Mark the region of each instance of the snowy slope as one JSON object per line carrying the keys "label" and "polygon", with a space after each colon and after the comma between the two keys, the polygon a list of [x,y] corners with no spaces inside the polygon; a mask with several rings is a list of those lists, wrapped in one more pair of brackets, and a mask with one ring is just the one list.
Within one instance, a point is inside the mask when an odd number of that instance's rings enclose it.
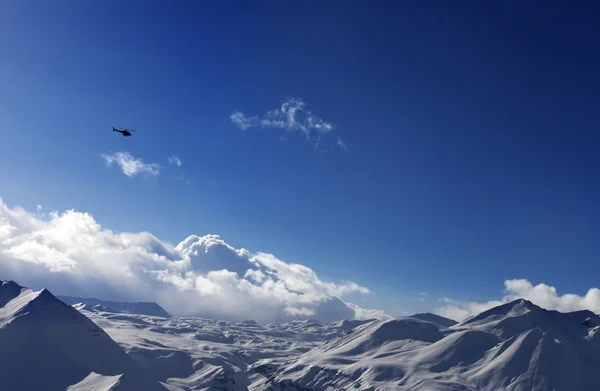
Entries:
{"label": "snowy slope", "polygon": [[123,375],[105,376],[92,372],[84,379],[78,383],[68,387],[66,391],[143,391],[138,386],[130,381]]}
{"label": "snowy slope", "polygon": [[589,311],[580,311],[566,314],[542,309],[525,300],[519,300],[492,309],[449,328],[430,322],[409,318],[373,322],[357,328],[354,332],[326,343],[296,358],[292,358],[255,383],[253,390],[267,390],[276,387],[287,390],[450,390],[571,391],[600,389],[600,339],[597,335],[600,318]]}
{"label": "snowy slope", "polygon": [[344,335],[351,329],[351,325],[364,323],[364,321],[343,321],[331,323],[324,323],[308,320],[261,326],[250,320],[242,322],[229,322],[198,318],[172,317],[168,319],[148,316],[127,314],[113,314],[102,312],[89,312],[82,308],[82,311],[104,329],[121,345],[137,364],[166,385],[171,390],[248,390],[256,377],[261,377],[250,367],[257,362],[277,364],[281,360],[297,356],[319,346],[330,339]]}
{"label": "snowy slope", "polygon": [[421,313],[417,314],[411,315],[411,317],[427,321],[438,324],[445,327],[450,327],[455,325],[459,322],[454,321],[454,320],[443,317],[442,316],[430,313]]}
{"label": "snowy slope", "polygon": [[138,314],[165,317],[170,317],[167,311],[155,302],[121,302],[107,301],[91,298],[85,298],[69,296],[57,296],[58,299],[70,305],[77,305],[79,310],[80,309],[84,308],[91,311],[100,311],[120,313]]}
{"label": "snowy slope", "polygon": [[544,310],[525,300],[519,300],[491,309],[457,324],[431,314],[425,314],[388,320],[341,321],[325,323],[309,319],[262,326],[253,321],[229,322],[200,318],[166,317],[109,312],[82,304],[75,309],[59,301],[47,291],[34,292],[11,282],[0,285],[0,388],[27,390],[112,391],[154,390],[158,387],[171,391],[209,390],[250,391],[285,390],[385,390],[572,391],[600,389],[600,317],[588,311],[565,313]]}
{"label": "snowy slope", "polygon": [[156,382],[153,387],[138,378],[141,376],[133,361],[102,329],[75,309],[60,301],[47,290],[35,291],[21,287],[13,282],[3,282],[0,288],[0,331],[0,376],[2,389],[19,390],[62,390],[83,380],[92,372],[106,376],[113,376],[125,374],[149,389],[161,389],[160,384]]}

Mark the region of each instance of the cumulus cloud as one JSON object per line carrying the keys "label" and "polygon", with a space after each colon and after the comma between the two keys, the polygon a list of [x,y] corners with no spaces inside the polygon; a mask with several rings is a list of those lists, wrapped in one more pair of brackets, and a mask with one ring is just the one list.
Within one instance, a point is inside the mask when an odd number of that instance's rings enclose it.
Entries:
{"label": "cumulus cloud", "polygon": [[[303,133],[308,140],[313,140],[317,146],[325,136],[334,130],[335,126],[330,122],[328,122],[317,116],[312,114],[312,112],[305,109],[306,105],[304,101],[298,98],[288,97],[282,102],[280,107],[267,111],[262,117],[258,116],[249,116],[238,110],[234,111],[230,116],[231,122],[243,130],[255,127],[266,128],[278,128],[290,132],[297,131]],[[336,143],[341,149],[347,150],[347,145],[342,139],[338,137]]]}
{"label": "cumulus cloud", "polygon": [[370,289],[352,282],[335,283],[321,280],[313,270],[303,265],[286,262],[269,253],[252,253],[245,249],[233,247],[217,235],[190,236],[175,246],[165,242],[146,232],[132,233],[118,233],[103,227],[89,214],[70,210],[60,213],[53,211],[44,219],[20,207],[9,208],[0,198],[0,279],[11,279],[33,288],[45,287],[58,294],[94,297],[109,300],[156,301],[175,315],[192,315],[234,320],[253,319],[261,323],[285,321],[295,318],[312,317],[325,321],[362,318],[386,317],[381,311],[363,309],[356,305],[345,302],[340,298],[349,293],[368,294]]}
{"label": "cumulus cloud", "polygon": [[528,300],[542,308],[549,310],[555,310],[563,312],[569,312],[581,310],[589,310],[597,313],[600,312],[600,289],[596,288],[590,288],[584,296],[566,293],[562,295],[558,294],[556,288],[542,283],[535,285],[525,279],[513,279],[504,281],[505,289],[504,295],[501,299],[482,303],[473,301],[471,302],[463,302],[454,300],[447,298],[442,299],[444,305],[436,310],[437,313],[443,316],[460,321],[477,314],[492,308],[521,298]]}
{"label": "cumulus cloud", "polygon": [[182,165],[182,162],[180,158],[175,155],[172,155],[167,159],[169,164],[173,164],[179,167]]}
{"label": "cumulus cloud", "polygon": [[112,154],[102,154],[102,156],[109,167],[116,163],[126,176],[131,177],[141,174],[159,175],[159,164],[145,164],[142,159],[133,157],[129,152],[117,152]]}

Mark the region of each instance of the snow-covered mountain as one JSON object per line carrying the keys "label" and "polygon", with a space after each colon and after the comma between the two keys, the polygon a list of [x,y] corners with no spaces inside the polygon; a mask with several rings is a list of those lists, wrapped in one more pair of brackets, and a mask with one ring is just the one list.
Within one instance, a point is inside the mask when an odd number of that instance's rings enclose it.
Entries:
{"label": "snow-covered mountain", "polygon": [[575,391],[600,389],[600,365],[600,317],[588,311],[565,313],[544,310],[525,300],[518,300],[489,310],[458,323],[433,314],[422,314],[389,320],[341,321],[325,323],[309,319],[262,326],[251,320],[230,322],[199,318],[167,317],[101,311],[81,304],[77,309],[58,300],[47,290],[35,292],[11,282],[2,282],[0,289],[0,388],[25,390],[118,391],[162,389],[172,391],[205,390],[257,391],[278,390],[388,390]]}
{"label": "snow-covered mountain", "polygon": [[[124,383],[124,378],[130,386],[117,388],[122,390],[147,389],[155,390],[166,389],[157,382],[148,382],[133,361],[117,343],[97,325],[80,312],[56,298],[46,289],[35,291],[20,286],[12,281],[2,281],[0,287],[0,388],[8,390],[64,390],[83,381],[93,373],[105,377],[120,378],[107,388],[96,387],[97,390],[111,390],[116,383]],[[91,385],[97,379],[88,379]]]}
{"label": "snow-covered mountain", "polygon": [[131,314],[112,314],[104,312],[90,312],[81,310],[103,328],[122,346],[138,365],[146,369],[168,386],[170,390],[251,390],[254,378],[262,376],[250,369],[251,365],[260,361],[276,361],[298,356],[318,346],[331,339],[345,335],[355,322],[342,321],[331,323],[323,323],[311,320],[298,320],[285,323],[262,326],[251,320],[240,322],[230,322],[199,318],[173,317],[169,319]]}
{"label": "snow-covered mountain", "polygon": [[565,313],[544,310],[525,300],[517,300],[482,313],[448,328],[435,323],[409,317],[384,321],[374,321],[358,327],[349,334],[332,340],[304,354],[281,363],[277,368],[264,368],[265,377],[256,383],[255,390],[281,389],[286,390],[450,390],[570,391],[600,389],[600,338],[597,334],[600,317],[588,311]]}
{"label": "snow-covered mountain", "polygon": [[411,317],[431,322],[446,327],[450,327],[455,325],[459,323],[454,320],[430,313],[421,313],[417,314],[411,315]]}
{"label": "snow-covered mountain", "polygon": [[99,311],[119,313],[137,314],[164,317],[170,317],[167,311],[158,304],[154,302],[122,302],[108,301],[91,298],[85,298],[69,296],[62,296],[60,295],[56,298],[70,305],[76,305],[78,309],[85,309],[89,311]]}

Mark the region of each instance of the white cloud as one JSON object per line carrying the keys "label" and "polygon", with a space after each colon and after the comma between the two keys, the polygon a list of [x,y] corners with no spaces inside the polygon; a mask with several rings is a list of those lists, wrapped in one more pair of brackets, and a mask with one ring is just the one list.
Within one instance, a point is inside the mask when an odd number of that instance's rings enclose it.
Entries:
{"label": "white cloud", "polygon": [[478,314],[496,306],[501,305],[520,298],[528,300],[542,308],[550,310],[557,310],[563,312],[568,312],[582,310],[589,310],[597,313],[600,312],[600,289],[596,288],[590,288],[587,293],[583,296],[568,293],[561,295],[558,294],[555,287],[541,283],[535,286],[526,279],[513,279],[504,281],[505,289],[504,296],[499,300],[495,300],[483,303],[473,301],[471,302],[463,302],[445,298],[441,300],[445,305],[437,309],[437,313],[443,316],[457,320],[463,320],[470,316]]}
{"label": "white cloud", "polygon": [[315,315],[315,311],[314,310],[303,307],[302,308],[286,307],[284,310],[285,313],[293,317],[310,317]]}
{"label": "white cloud", "polygon": [[375,309],[365,309],[351,303],[347,305],[355,310],[355,319],[361,320],[376,319],[392,319],[392,317],[386,314],[384,311]]}
{"label": "white cloud", "polygon": [[[313,140],[318,147],[321,139],[334,130],[335,126],[330,122],[325,121],[311,112],[305,109],[306,103],[301,99],[289,97],[282,102],[280,107],[266,112],[262,117],[256,116],[250,117],[238,110],[234,111],[230,116],[230,120],[242,130],[246,130],[253,127],[270,128],[278,128],[290,132],[297,131],[303,133],[308,140]],[[342,149],[347,150],[346,143],[338,137],[336,143]]]}
{"label": "white cloud", "polygon": [[253,280],[260,283],[264,282],[267,278],[266,274],[260,270],[258,270],[248,269],[244,275],[244,278],[249,278],[247,279]]}
{"label": "white cloud", "polygon": [[257,126],[260,124],[260,120],[256,117],[248,117],[243,113],[238,111],[234,111],[230,117],[231,121],[243,130],[246,130],[251,127]]}
{"label": "white cloud", "polygon": [[117,152],[112,154],[101,154],[109,168],[114,162],[122,169],[123,173],[129,177],[132,177],[141,174],[159,175],[159,164],[145,164],[142,159],[133,157],[129,152]]}
{"label": "white cloud", "polygon": [[167,159],[169,164],[173,164],[179,167],[182,165],[182,162],[180,158],[175,155],[172,155]]}
{"label": "white cloud", "polygon": [[195,315],[234,320],[253,319],[262,323],[284,321],[296,317],[312,317],[325,321],[344,319],[381,317],[386,316],[381,311],[367,310],[339,299],[349,293],[369,294],[369,289],[352,282],[333,283],[321,280],[312,269],[299,264],[287,263],[268,253],[251,253],[245,249],[232,247],[217,235],[189,236],[175,247],[146,232],[134,233],[118,233],[100,226],[90,214],[68,210],[62,213],[51,212],[46,220],[19,207],[10,208],[0,200],[0,279],[12,279],[24,285],[36,288],[46,287],[55,293],[102,298],[109,300],[156,301],[172,313],[182,315]]}
{"label": "white cloud", "polygon": [[36,210],[38,218],[39,217],[45,217],[45,212],[44,214],[42,205],[38,205],[40,204],[36,205]]}

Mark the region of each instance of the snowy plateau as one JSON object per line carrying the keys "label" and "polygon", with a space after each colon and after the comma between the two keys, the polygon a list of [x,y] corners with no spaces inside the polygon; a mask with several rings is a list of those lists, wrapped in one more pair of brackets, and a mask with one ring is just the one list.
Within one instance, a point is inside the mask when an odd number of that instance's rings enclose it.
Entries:
{"label": "snowy plateau", "polygon": [[170,391],[213,390],[288,391],[311,390],[464,390],[557,391],[600,390],[600,317],[589,311],[565,313],[545,310],[525,300],[518,300],[496,307],[458,323],[431,313],[387,320],[320,322],[308,319],[278,324],[260,325],[250,320],[238,323],[198,318],[170,316],[155,303],[136,305],[87,299],[65,298],[69,303],[60,300],[47,290],[36,291],[22,287],[12,281],[2,281],[0,288],[0,390],[95,391],[163,390]]}

